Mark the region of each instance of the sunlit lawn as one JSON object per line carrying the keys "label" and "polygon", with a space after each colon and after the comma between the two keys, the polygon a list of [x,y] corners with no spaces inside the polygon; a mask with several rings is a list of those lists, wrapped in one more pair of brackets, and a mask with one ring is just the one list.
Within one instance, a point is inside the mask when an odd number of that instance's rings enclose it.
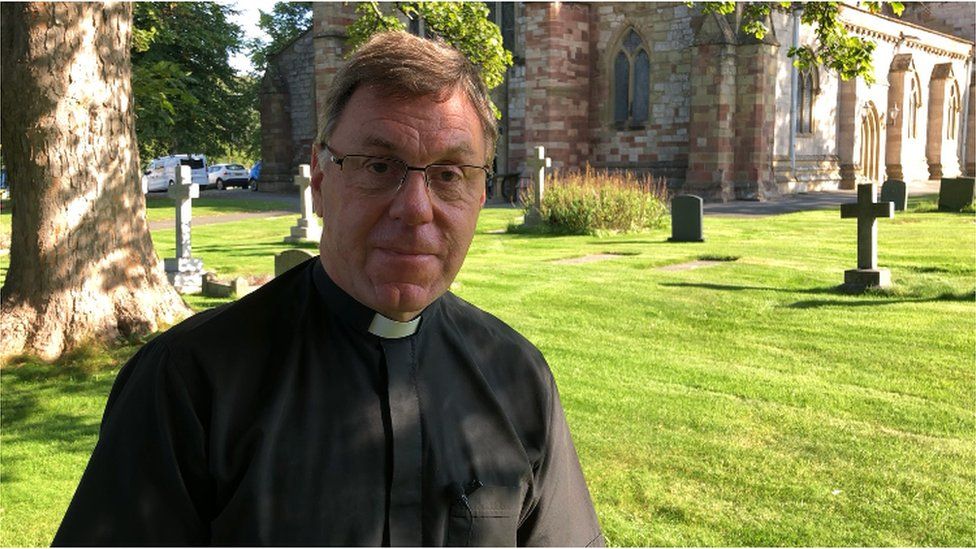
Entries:
{"label": "sunlit lawn", "polygon": [[[254,198],[232,198],[216,196],[207,196],[192,200],[193,217],[226,215],[240,213],[256,212],[274,210],[290,210],[289,204],[274,195],[262,196],[262,193],[255,193]],[[166,197],[164,193],[154,192],[149,195],[147,201],[147,218],[150,222],[166,220],[175,218],[175,201]]]}
{"label": "sunlit lawn", "polygon": [[[484,211],[470,255],[455,285],[455,292],[511,324],[541,348],[555,373],[578,450],[608,542],[613,545],[976,545],[976,302],[976,227],[972,214],[904,213],[879,223],[880,262],[893,271],[894,291],[853,296],[834,291],[855,260],[855,220],[840,220],[836,209],[765,218],[705,217],[705,244],[669,244],[667,231],[600,238],[495,234],[520,212],[494,209]],[[137,348],[131,345],[111,352],[83,351],[53,367],[29,361],[2,370],[2,545],[43,545],[49,543],[95,442],[100,413],[118,365]],[[295,218],[286,217],[195,227],[194,250],[208,268],[223,276],[272,274],[274,254],[289,247],[282,240]],[[705,257],[736,259],[697,269],[669,271],[660,268]],[[556,264],[554,260],[599,253],[623,254],[610,260],[581,264]],[[172,255],[172,230],[153,232],[159,256]],[[223,300],[193,298],[195,307],[210,306]]]}

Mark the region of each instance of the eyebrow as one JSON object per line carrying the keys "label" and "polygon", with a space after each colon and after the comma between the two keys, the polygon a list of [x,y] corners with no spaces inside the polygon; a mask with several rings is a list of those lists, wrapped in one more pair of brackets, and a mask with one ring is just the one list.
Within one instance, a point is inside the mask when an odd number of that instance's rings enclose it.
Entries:
{"label": "eyebrow", "polygon": [[[383,150],[388,154],[394,154],[397,149],[397,146],[385,138],[375,135],[367,135],[362,142],[363,146],[370,147],[375,147]],[[459,159],[465,156],[470,156],[474,155],[474,151],[468,143],[463,143],[448,149],[441,154],[439,162],[450,158]]]}

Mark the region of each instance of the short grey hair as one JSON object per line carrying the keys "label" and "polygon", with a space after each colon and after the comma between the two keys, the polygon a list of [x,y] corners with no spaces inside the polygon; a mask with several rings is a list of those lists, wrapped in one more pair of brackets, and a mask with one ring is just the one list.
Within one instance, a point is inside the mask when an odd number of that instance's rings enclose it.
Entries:
{"label": "short grey hair", "polygon": [[431,40],[418,37],[403,31],[389,31],[375,34],[369,41],[360,47],[336,73],[326,94],[316,142],[322,149],[332,135],[343,111],[355,91],[364,84],[372,86],[381,95],[396,99],[402,99],[432,96],[445,99],[456,90],[461,90],[471,102],[482,126],[488,162],[494,153],[498,130],[488,90],[482,79],[478,68],[459,51],[442,40]]}

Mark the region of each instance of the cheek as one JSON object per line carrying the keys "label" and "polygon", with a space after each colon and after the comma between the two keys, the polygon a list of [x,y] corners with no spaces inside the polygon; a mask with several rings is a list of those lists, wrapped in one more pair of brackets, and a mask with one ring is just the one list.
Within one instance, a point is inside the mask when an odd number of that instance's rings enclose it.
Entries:
{"label": "cheek", "polygon": [[478,210],[462,209],[464,210],[455,211],[445,218],[443,225],[445,228],[444,232],[447,238],[450,254],[450,264],[447,268],[459,268],[465,257],[472,241],[477,222]]}
{"label": "cheek", "polygon": [[333,192],[324,192],[321,207],[323,214],[322,224],[324,232],[323,239],[328,246],[338,254],[338,258],[346,262],[361,262],[365,249],[365,242],[373,219],[370,209],[347,196]]}

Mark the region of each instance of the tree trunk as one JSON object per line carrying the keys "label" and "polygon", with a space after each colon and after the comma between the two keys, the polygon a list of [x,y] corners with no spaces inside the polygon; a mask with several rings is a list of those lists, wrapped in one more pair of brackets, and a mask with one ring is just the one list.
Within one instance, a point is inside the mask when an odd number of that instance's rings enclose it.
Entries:
{"label": "tree trunk", "polygon": [[182,318],[190,311],[166,279],[152,244],[145,215],[146,206],[141,187],[131,88],[130,44],[132,33],[132,5],[128,3],[4,3],[0,4],[0,80],[0,138],[8,169],[13,213],[9,269],[0,294],[0,360],[22,353],[36,354],[51,361],[77,345],[93,339],[108,340],[155,331]]}

